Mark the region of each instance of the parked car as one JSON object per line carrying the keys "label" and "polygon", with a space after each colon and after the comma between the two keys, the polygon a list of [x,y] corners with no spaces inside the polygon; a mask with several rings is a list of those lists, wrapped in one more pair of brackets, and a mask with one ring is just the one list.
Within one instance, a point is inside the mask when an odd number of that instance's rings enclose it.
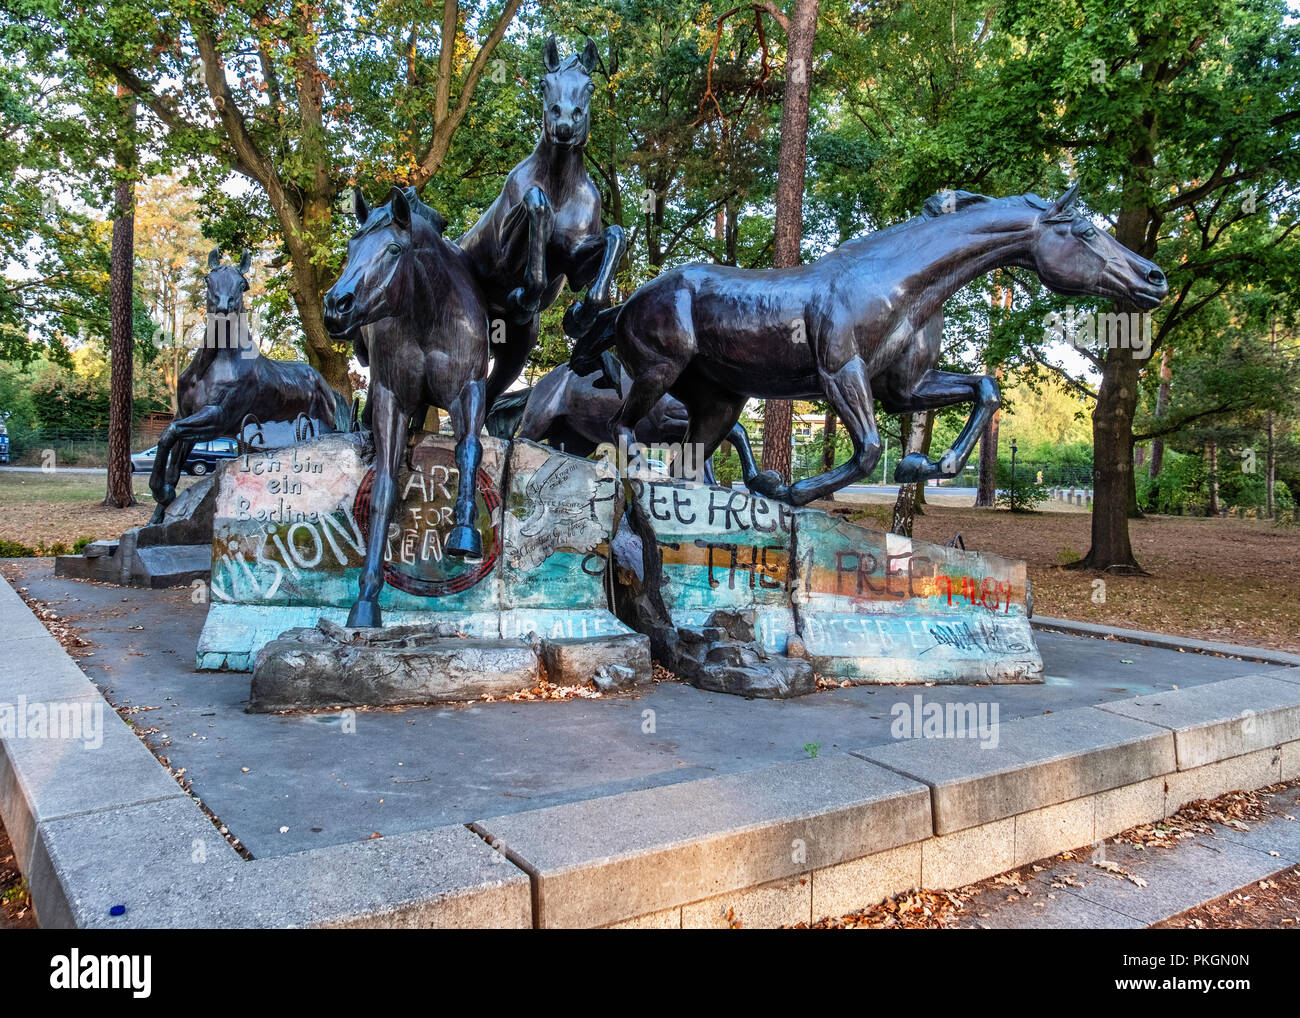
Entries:
{"label": "parked car", "polygon": [[10,458],[9,451],[9,439],[6,426],[2,420],[0,420],[0,464],[7,464]]}
{"label": "parked car", "polygon": [[[237,457],[237,441],[232,438],[221,438],[199,443],[194,446],[183,467],[184,471],[195,476],[202,476],[214,470],[220,461]],[[157,445],[135,454],[131,458],[133,472],[147,473],[152,470],[157,453]]]}

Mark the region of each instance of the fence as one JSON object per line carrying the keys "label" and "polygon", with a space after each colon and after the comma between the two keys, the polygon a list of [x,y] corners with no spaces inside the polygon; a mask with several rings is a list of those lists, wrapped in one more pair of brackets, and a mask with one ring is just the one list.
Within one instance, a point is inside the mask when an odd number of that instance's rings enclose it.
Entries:
{"label": "fence", "polygon": [[[36,429],[31,430],[10,428],[10,461],[11,465],[40,466],[50,462],[49,457],[52,452],[54,462],[62,466],[102,467],[107,465],[108,436],[106,430]],[[155,444],[160,430],[151,424],[147,423],[132,430],[131,452],[139,452]]]}

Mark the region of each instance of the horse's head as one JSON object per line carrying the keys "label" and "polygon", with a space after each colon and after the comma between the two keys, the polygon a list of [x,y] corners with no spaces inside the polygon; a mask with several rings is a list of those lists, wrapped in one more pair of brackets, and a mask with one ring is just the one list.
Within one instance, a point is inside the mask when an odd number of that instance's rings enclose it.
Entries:
{"label": "horse's head", "polygon": [[1050,204],[1031,195],[1024,196],[1030,205],[1041,210],[1036,238],[1032,246],[1029,264],[1049,289],[1059,294],[1102,297],[1130,302],[1143,311],[1156,307],[1168,293],[1166,276],[1154,263],[1126,248],[1107,232],[1101,230],[1074,208],[1078,187],[1077,182],[1058,200]]}
{"label": "horse's head", "polygon": [[543,57],[546,73],[542,81],[544,137],[553,144],[564,147],[581,147],[587,142],[590,126],[590,103],[594,88],[590,74],[597,63],[598,55],[594,42],[589,39],[581,55],[574,55],[561,62],[555,36],[549,36],[545,43]]}
{"label": "horse's head", "polygon": [[324,323],[328,332],[336,339],[350,338],[361,326],[387,318],[419,317],[431,296],[418,255],[439,243],[446,224],[441,215],[418,198],[414,188],[393,188],[386,204],[370,209],[359,188],[354,188],[352,205],[359,227],[347,246],[347,259],[340,277],[324,297]]}
{"label": "horse's head", "polygon": [[245,312],[244,294],[249,288],[246,276],[251,266],[251,253],[247,250],[243,251],[239,265],[221,265],[219,249],[214,248],[210,253],[208,261],[209,272],[206,278],[206,311],[211,314],[232,314]]}

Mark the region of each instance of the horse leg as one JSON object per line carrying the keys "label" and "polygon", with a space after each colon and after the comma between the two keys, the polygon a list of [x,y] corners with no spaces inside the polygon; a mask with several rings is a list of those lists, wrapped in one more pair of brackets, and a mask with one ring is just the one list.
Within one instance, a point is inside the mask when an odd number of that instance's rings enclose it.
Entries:
{"label": "horse leg", "polygon": [[[682,368],[672,362],[660,361],[637,375],[634,382],[609,424],[609,433],[619,441],[621,458],[626,456],[639,445],[636,436],[636,427],[648,415],[678,377]],[[638,453],[635,464],[626,464],[627,476],[637,476],[647,467]]]}
{"label": "horse leg", "polygon": [[507,322],[505,342],[493,345],[491,350],[492,366],[487,379],[486,393],[489,406],[494,403],[519,376],[527,362],[529,354],[536,344],[539,330],[539,320],[534,317],[521,324]]}
{"label": "horse leg", "polygon": [[540,443],[545,440],[557,418],[564,416],[563,411],[569,390],[569,381],[574,377],[571,372],[566,372],[555,381],[550,373],[539,382],[529,396],[515,433],[514,437]]}
{"label": "horse leg", "polygon": [[923,412],[965,402],[974,402],[974,409],[954,445],[944,452],[937,463],[918,452],[908,454],[898,465],[894,476],[897,483],[918,483],[934,478],[951,478],[960,472],[987,424],[1001,403],[997,382],[992,376],[930,370],[921,379],[911,393],[900,397],[892,395],[882,399],[882,405],[891,413]]}
{"label": "horse leg", "polygon": [[726,437],[739,456],[742,475],[742,479],[747,485],[759,472],[759,467],[752,450],[747,431],[737,420]]}
{"label": "horse leg", "polygon": [[519,204],[507,215],[506,230],[510,230],[519,220],[520,214],[526,219],[528,234],[524,284],[511,292],[506,299],[506,311],[514,321],[521,324],[530,320],[540,311],[542,297],[546,287],[546,247],[550,237],[554,221],[554,212],[545,192],[535,186],[527,191]]}
{"label": "horse leg", "polygon": [[[823,497],[869,475],[880,458],[882,447],[874,415],[873,400],[868,374],[861,358],[855,357],[835,372],[822,371],[822,384],[827,397],[842,421],[853,443],[854,453],[845,463],[831,470],[786,486],[780,485],[770,491],[758,486],[759,493],[798,507]],[[768,486],[765,479],[774,472],[764,471],[748,484],[752,491],[758,485]]]}
{"label": "horse leg", "polygon": [[169,424],[160,437],[150,479],[150,487],[157,504],[149,523],[154,524],[163,522],[166,508],[176,498],[176,486],[185,461],[196,442],[221,436],[224,415],[221,405],[209,404],[187,417],[176,420]]}
{"label": "horse leg", "polygon": [[624,232],[620,226],[612,225],[604,229],[600,264],[584,300],[571,305],[564,315],[563,328],[566,335],[577,337],[585,335],[591,328],[599,311],[609,307],[612,299],[612,287],[614,276],[626,250],[626,242]]}
{"label": "horse leg", "polygon": [[359,595],[348,616],[347,625],[351,627],[377,627],[382,625],[382,616],[377,600],[384,584],[384,559],[391,519],[396,500],[398,471],[407,439],[407,419],[392,392],[372,379],[367,409],[370,413],[375,452],[373,481],[370,496],[370,524],[365,558],[359,581]]}
{"label": "horse leg", "polygon": [[687,382],[682,378],[674,388],[673,395],[681,400],[687,411],[686,429],[682,441],[683,455],[688,446],[693,446],[692,463],[696,476],[687,479],[712,484],[712,456],[736,425],[747,399],[737,394],[719,391],[703,380]]}
{"label": "horse leg", "polygon": [[454,431],[458,437],[455,454],[459,475],[457,495],[453,513],[455,524],[444,545],[444,553],[457,557],[482,558],[482,538],[476,525],[477,511],[477,474],[482,457],[480,434],[487,413],[486,387],[483,379],[471,379],[464,386],[449,411]]}

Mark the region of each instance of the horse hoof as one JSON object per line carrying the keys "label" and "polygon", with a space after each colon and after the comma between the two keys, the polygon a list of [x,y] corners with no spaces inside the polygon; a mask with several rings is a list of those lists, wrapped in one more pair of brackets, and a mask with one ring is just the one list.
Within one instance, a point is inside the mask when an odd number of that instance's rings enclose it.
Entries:
{"label": "horse hoof", "polygon": [[522,286],[512,291],[506,298],[506,311],[515,322],[522,324],[532,319],[540,309],[540,302],[528,302],[525,298],[525,291]]}
{"label": "horse hoof", "polygon": [[566,336],[576,339],[580,339],[586,336],[593,326],[599,309],[589,300],[575,303],[568,308],[563,317],[562,328]]}
{"label": "horse hoof", "polygon": [[781,475],[775,471],[767,470],[756,474],[745,483],[751,492],[772,499],[781,500],[787,488]]}
{"label": "horse hoof", "polygon": [[347,628],[376,628],[381,627],[382,623],[381,611],[376,602],[359,600],[351,608],[346,624]]}
{"label": "horse hoof", "polygon": [[160,503],[156,507],[149,521],[149,525],[156,525],[164,522],[166,506]]}
{"label": "horse hoof", "polygon": [[894,477],[895,482],[900,484],[921,482],[935,476],[934,465],[922,453],[910,453],[897,465]]}
{"label": "horse hoof", "polygon": [[465,525],[457,525],[451,532],[444,546],[444,552],[454,556],[468,558],[482,558],[482,542],[480,533],[476,528]]}

